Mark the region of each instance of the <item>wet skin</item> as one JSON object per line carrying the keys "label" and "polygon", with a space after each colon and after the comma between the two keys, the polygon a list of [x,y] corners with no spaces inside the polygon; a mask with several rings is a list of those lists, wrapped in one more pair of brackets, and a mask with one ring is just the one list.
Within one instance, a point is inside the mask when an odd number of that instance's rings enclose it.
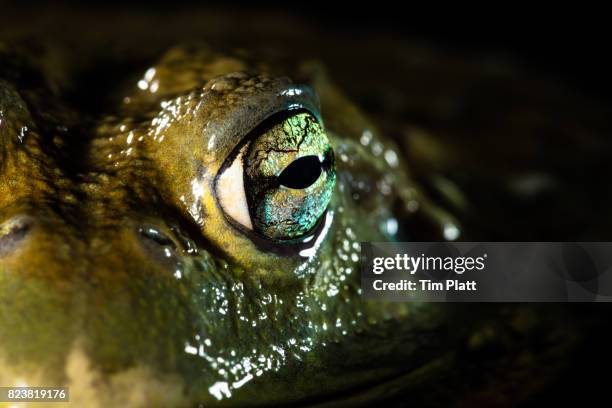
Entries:
{"label": "wet skin", "polygon": [[[54,64],[41,62],[18,49],[3,45],[0,49],[0,331],[0,385],[69,385],[74,406],[130,406],[259,405],[337,401],[355,404],[413,389],[420,389],[448,370],[458,348],[477,348],[497,331],[483,324],[487,314],[501,313],[516,333],[532,330],[530,312],[497,310],[453,327],[453,316],[462,310],[434,304],[365,302],[360,296],[358,266],[360,241],[445,239],[444,231],[462,232],[456,220],[428,199],[412,180],[401,152],[335,87],[319,64],[290,61],[261,60],[246,53],[216,52],[205,46],[173,48],[109,92],[117,103],[109,114],[83,115],[63,99],[63,83]],[[270,147],[289,132],[283,122],[297,115],[315,128],[312,151],[321,158],[320,180],[308,204],[296,187],[285,196],[270,195],[265,212],[253,209],[264,202],[259,181],[248,181],[248,171],[236,172],[245,179],[229,180],[233,189],[220,180],[238,157],[249,168],[257,154],[247,155],[268,132],[277,132],[260,151],[282,150],[279,171],[299,158],[301,146]],[[264,214],[273,218],[289,206],[314,206],[305,225],[291,218],[292,229],[261,221]],[[333,150],[333,156],[320,146],[324,134]]]}

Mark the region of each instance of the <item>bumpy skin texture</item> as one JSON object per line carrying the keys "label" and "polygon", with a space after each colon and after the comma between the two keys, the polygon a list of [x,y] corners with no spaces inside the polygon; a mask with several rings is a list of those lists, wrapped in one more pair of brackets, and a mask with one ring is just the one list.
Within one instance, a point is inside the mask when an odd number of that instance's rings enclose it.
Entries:
{"label": "bumpy skin texture", "polygon": [[[511,342],[545,326],[529,308],[492,307],[486,311],[432,304],[368,303],[360,298],[358,267],[360,242],[411,238],[442,239],[444,229],[458,222],[426,198],[411,179],[401,153],[334,87],[319,64],[277,60],[261,61],[244,52],[216,52],[203,45],[172,48],[117,91],[116,108],[110,113],[85,116],[63,99],[63,79],[54,73],[71,71],[58,60],[47,61],[17,47],[0,46],[0,234],[0,384],[69,385],[73,406],[130,406],[265,405],[297,402],[323,404],[328,401],[357,405],[410,392],[413,401],[445,399],[448,392],[427,395],[425,390],[450,378],[455,368],[478,359],[469,353],[495,342],[505,356],[517,354]],[[335,153],[337,180],[331,203],[310,243],[288,245],[268,240],[233,224],[220,208],[214,180],[230,154],[252,130],[268,116],[297,103],[321,117]],[[496,376],[503,382],[505,368],[516,379],[539,359],[530,353],[529,362],[505,359]],[[563,350],[569,337],[550,328],[547,339]],[[396,221],[400,228],[387,228]]]}

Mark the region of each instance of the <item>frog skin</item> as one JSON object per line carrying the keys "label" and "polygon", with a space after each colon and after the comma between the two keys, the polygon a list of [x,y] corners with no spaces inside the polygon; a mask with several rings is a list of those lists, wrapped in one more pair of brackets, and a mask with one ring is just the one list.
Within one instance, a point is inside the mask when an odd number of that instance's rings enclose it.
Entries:
{"label": "frog skin", "polygon": [[[8,43],[0,47],[0,385],[69,386],[71,406],[268,406],[294,403],[355,406],[390,397],[405,401],[477,401],[487,398],[487,392],[473,393],[475,385],[457,375],[456,367],[474,367],[493,358],[480,351],[495,343],[496,356],[522,355],[513,344],[542,331],[555,338],[553,352],[528,353],[529,361],[507,358],[497,365],[495,378],[500,384],[549,371],[551,355],[565,349],[572,338],[563,327],[546,326],[546,318],[525,306],[492,306],[485,311],[458,305],[368,302],[361,298],[359,271],[360,241],[444,240],[450,230],[462,234],[457,220],[427,197],[410,176],[402,151],[333,85],[321,64],[277,57],[266,59],[241,51],[217,51],[205,45],[174,46],[144,68],[133,71],[107,92],[114,107],[96,113],[70,103],[66,90],[75,69],[51,51],[48,59]],[[290,240],[271,239],[235,220],[226,209],[239,198],[225,195],[218,181],[245,142],[258,136],[261,123],[304,111],[322,125],[334,152],[335,184],[329,204],[309,232]],[[510,389],[502,403],[519,400],[543,382],[539,380]]]}

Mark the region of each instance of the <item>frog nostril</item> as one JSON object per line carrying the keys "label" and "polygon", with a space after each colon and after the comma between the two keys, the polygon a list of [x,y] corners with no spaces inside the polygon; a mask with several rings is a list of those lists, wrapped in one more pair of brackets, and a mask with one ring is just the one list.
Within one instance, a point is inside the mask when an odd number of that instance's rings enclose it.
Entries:
{"label": "frog nostril", "polygon": [[174,240],[163,232],[156,228],[151,226],[142,226],[137,229],[141,244],[145,251],[155,259],[164,264],[172,264],[178,259],[179,251],[179,247]]}
{"label": "frog nostril", "polygon": [[32,226],[32,220],[26,216],[16,216],[1,224],[0,225],[0,256],[4,256],[7,255],[16,249],[20,242],[26,237]]}
{"label": "frog nostril", "polygon": [[161,246],[176,249],[176,245],[173,240],[159,230],[152,227],[140,227],[138,230],[141,236]]}

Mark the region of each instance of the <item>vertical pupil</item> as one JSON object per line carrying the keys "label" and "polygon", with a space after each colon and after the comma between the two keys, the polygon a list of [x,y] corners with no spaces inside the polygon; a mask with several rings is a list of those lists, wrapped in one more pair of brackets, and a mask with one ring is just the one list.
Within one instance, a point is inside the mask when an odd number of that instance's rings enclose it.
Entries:
{"label": "vertical pupil", "polygon": [[318,157],[314,155],[309,155],[297,159],[287,166],[278,177],[279,184],[292,189],[303,189],[308,187],[318,180],[322,171],[322,167]]}

